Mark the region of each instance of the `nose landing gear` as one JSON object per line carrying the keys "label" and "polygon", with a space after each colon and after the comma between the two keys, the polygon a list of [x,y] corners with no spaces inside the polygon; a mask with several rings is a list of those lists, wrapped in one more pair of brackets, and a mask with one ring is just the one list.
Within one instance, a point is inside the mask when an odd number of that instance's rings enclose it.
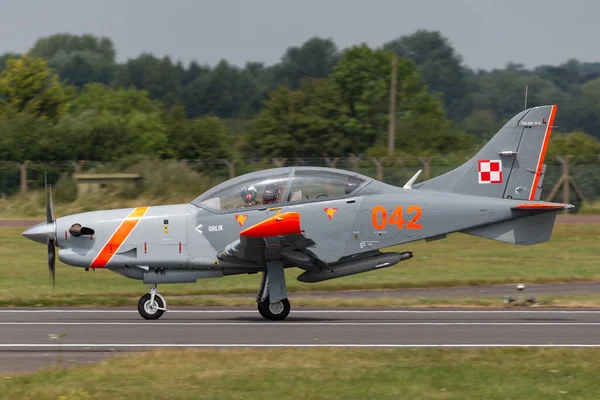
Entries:
{"label": "nose landing gear", "polygon": [[153,284],[150,288],[149,292],[141,297],[138,303],[138,311],[142,317],[148,320],[155,320],[160,318],[164,313],[167,309],[167,305],[166,301],[162,295],[157,292],[157,285]]}

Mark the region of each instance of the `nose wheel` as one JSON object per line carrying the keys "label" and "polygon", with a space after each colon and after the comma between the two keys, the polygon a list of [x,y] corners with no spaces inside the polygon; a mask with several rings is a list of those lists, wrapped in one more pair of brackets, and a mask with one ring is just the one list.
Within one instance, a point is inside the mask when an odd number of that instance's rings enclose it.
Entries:
{"label": "nose wheel", "polygon": [[266,300],[258,303],[258,310],[261,316],[266,319],[271,320],[280,321],[285,319],[289,315],[291,308],[289,300],[286,298],[271,304],[268,298]]}
{"label": "nose wheel", "polygon": [[152,285],[149,292],[141,297],[138,303],[138,311],[143,318],[149,320],[156,320],[160,318],[167,310],[166,305],[166,301],[163,296],[156,292],[156,288],[157,289],[156,285]]}

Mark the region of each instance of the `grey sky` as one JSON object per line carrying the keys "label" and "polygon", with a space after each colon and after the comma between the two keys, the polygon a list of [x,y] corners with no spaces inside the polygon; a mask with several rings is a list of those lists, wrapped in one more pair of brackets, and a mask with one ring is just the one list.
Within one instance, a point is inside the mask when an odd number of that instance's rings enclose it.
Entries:
{"label": "grey sky", "polygon": [[177,60],[214,64],[222,58],[241,66],[247,61],[260,61],[269,64],[277,62],[288,46],[298,45],[313,36],[332,38],[340,48],[363,42],[375,46],[421,28],[441,31],[452,43],[467,65],[474,68],[501,68],[509,61],[522,63],[529,67],[544,64],[557,64],[571,58],[587,61],[600,61],[600,49],[597,44],[600,33],[600,1],[593,0],[370,0],[134,0],[0,0],[0,54],[7,51],[24,52],[31,47],[37,38],[59,32],[88,33],[109,37],[114,41],[119,62],[134,57],[146,50],[159,56],[168,55]]}

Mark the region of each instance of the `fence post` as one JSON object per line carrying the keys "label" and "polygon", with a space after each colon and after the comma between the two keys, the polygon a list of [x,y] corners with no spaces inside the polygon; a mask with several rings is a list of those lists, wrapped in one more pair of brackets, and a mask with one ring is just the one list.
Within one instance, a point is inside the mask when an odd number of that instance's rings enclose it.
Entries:
{"label": "fence post", "polygon": [[562,188],[562,203],[568,204],[570,200],[570,188],[572,187],[582,203],[586,201],[581,191],[574,181],[570,174],[570,160],[572,157],[572,155],[567,155],[562,157],[560,156],[556,156],[557,160],[561,163],[561,176],[552,189],[550,194],[546,197],[546,201],[551,201],[555,197],[557,193],[559,188]]}
{"label": "fence post", "polygon": [[354,172],[358,172],[358,163],[362,157],[362,155],[357,156],[351,153],[350,156],[350,160],[352,165],[352,169]]}
{"label": "fence post", "polygon": [[21,194],[25,194],[27,192],[28,186],[28,182],[27,169],[30,162],[30,160],[26,160],[20,167],[20,190]]}
{"label": "fence post", "polygon": [[418,157],[421,162],[423,166],[423,180],[427,180],[431,178],[431,167],[430,169],[432,158],[434,157],[431,156],[427,157]]}
{"label": "fence post", "polygon": [[76,164],[75,165],[75,171],[76,173],[80,173],[82,170],[86,162],[86,160],[78,160]]}
{"label": "fence post", "polygon": [[567,154],[563,159],[558,158],[562,164],[562,174],[566,179],[563,180],[562,191],[562,200],[564,204],[568,204],[570,199],[570,189],[569,185],[570,177],[570,173],[569,162],[572,156]]}
{"label": "fence post", "polygon": [[339,157],[330,158],[325,155],[323,155],[324,160],[326,165],[331,168],[336,168],[337,162],[339,161]]}
{"label": "fence post", "polygon": [[272,158],[272,160],[273,164],[277,167],[283,167],[285,164],[287,160],[287,158]]}
{"label": "fence post", "polygon": [[233,179],[235,176],[235,161],[231,162],[229,160],[225,159],[222,159],[223,163],[228,167],[229,175],[229,179]]}
{"label": "fence post", "polygon": [[376,165],[377,171],[377,180],[381,182],[383,182],[384,175],[383,172],[383,165],[381,161],[380,161],[376,158],[372,158],[372,162]]}

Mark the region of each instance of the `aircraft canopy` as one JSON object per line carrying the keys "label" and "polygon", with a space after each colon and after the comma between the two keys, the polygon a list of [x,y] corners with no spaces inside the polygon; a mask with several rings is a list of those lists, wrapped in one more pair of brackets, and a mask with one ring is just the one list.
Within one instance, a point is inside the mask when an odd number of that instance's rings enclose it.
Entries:
{"label": "aircraft canopy", "polygon": [[304,167],[291,167],[289,168],[279,168],[247,174],[227,181],[207,191],[192,202],[194,205],[216,211],[232,211],[250,207],[274,207],[285,204],[322,201],[352,196],[360,189],[366,185],[371,179],[361,175],[346,171],[326,168]]}

